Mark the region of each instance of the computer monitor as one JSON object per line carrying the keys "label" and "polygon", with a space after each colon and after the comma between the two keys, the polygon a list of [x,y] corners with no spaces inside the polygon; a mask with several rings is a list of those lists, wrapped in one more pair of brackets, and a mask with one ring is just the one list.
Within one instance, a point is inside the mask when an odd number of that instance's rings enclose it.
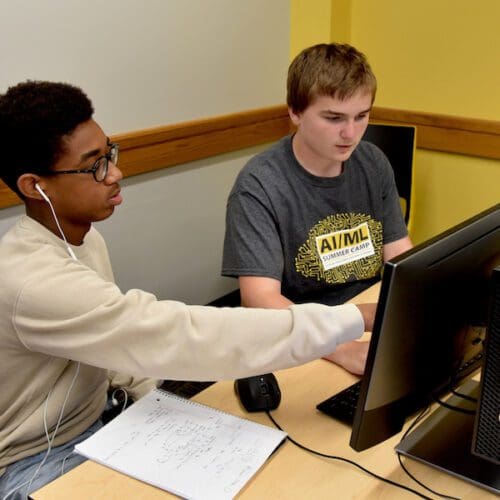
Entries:
{"label": "computer monitor", "polygon": [[[480,356],[487,318],[491,271],[500,256],[500,203],[459,225],[395,258],[385,264],[373,331],[352,430],[350,446],[359,451],[375,445],[400,431],[407,417],[430,402],[451,385],[459,369]],[[441,446],[450,451],[453,447],[449,440],[455,440],[462,431],[457,428],[441,434],[450,439]],[[464,416],[472,434],[474,416],[445,409],[454,419],[457,415]],[[494,490],[500,487],[498,466],[489,464],[497,468],[488,474],[496,475]],[[432,451],[431,456],[421,459],[432,465],[435,455]],[[399,452],[414,456],[404,446]],[[466,478],[470,471],[463,471],[456,474]],[[472,438],[467,438],[469,456]],[[468,460],[461,455],[457,460],[461,462]],[[446,464],[437,467],[447,470]]]}

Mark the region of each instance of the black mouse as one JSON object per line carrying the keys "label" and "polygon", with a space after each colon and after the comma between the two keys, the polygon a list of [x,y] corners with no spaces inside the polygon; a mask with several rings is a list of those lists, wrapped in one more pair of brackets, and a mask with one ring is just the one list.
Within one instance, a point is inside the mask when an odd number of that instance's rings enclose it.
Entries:
{"label": "black mouse", "polygon": [[272,410],[277,408],[281,400],[281,394],[277,379],[272,373],[262,375],[249,377],[235,380],[234,385],[235,392],[244,408],[249,412],[254,412]]}

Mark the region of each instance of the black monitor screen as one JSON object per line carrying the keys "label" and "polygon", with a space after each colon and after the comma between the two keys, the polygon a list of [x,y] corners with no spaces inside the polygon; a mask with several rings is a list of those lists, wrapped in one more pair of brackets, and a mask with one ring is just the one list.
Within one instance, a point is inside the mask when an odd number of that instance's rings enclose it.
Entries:
{"label": "black monitor screen", "polygon": [[401,430],[407,417],[426,404],[436,395],[452,383],[457,371],[480,353],[487,319],[489,284],[489,273],[500,255],[500,208],[499,204],[409,251],[385,264],[373,332],[354,420],[350,444],[356,450],[363,450],[388,438]]}

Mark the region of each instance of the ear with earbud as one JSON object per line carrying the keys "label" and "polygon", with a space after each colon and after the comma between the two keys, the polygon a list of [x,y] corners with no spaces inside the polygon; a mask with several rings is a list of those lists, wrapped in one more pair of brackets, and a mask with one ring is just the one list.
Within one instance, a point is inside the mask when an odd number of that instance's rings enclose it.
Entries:
{"label": "ear with earbud", "polygon": [[43,190],[37,182],[35,185],[35,189],[39,192],[42,197],[46,202],[50,203],[50,201],[48,197],[44,191]]}

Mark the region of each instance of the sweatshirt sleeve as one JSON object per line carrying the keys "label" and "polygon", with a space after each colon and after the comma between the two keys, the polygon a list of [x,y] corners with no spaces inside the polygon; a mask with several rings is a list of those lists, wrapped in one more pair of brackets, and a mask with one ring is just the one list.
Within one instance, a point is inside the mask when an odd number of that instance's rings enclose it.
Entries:
{"label": "sweatshirt sleeve", "polygon": [[333,352],[338,344],[360,337],[364,329],[363,318],[354,304],[332,307],[316,304],[294,305],[285,310],[280,310],[191,306],[175,301],[160,301],[152,294],[139,290],[131,290],[123,294],[115,284],[102,279],[90,269],[76,265],[51,279],[31,279],[19,294],[13,317],[13,324],[19,339],[28,349],[106,369],[127,373],[139,377],[208,381],[238,378],[277,370],[301,364]]}

